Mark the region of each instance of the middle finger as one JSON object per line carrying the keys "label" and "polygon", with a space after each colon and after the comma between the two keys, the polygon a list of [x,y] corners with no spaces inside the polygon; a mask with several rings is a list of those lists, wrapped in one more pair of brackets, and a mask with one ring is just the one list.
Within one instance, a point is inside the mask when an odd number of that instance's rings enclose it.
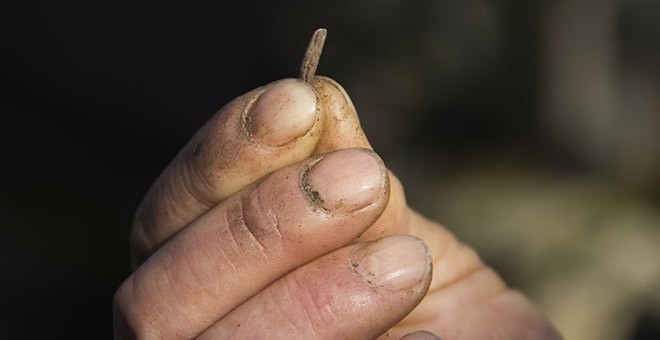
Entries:
{"label": "middle finger", "polygon": [[278,170],[262,181],[232,196],[196,220],[161,248],[130,276],[119,289],[115,301],[118,317],[137,337],[152,336],[160,338],[189,338],[197,335],[224,315],[282,275],[315,258],[338,248],[353,240],[379,217],[387,202],[389,189],[385,166],[373,152],[362,149],[346,149]]}

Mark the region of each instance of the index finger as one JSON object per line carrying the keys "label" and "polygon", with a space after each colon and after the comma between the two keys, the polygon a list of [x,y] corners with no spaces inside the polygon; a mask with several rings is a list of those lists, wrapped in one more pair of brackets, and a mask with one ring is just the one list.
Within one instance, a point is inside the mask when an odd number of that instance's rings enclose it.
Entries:
{"label": "index finger", "polygon": [[318,100],[314,89],[307,83],[297,79],[284,79],[254,90],[237,98],[225,106],[208,121],[192,138],[162,173],[148,192],[136,214],[131,235],[132,264],[136,266],[185,226],[208,209],[242,188],[274,170],[309,157],[315,148],[323,118],[317,111]]}

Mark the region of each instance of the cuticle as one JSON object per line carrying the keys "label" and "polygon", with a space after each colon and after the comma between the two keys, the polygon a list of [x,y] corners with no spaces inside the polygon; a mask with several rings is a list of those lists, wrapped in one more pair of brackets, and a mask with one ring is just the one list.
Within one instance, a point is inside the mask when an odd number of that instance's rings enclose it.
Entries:
{"label": "cuticle", "polygon": [[267,91],[269,86],[265,86],[259,89],[257,93],[251,98],[250,98],[241,115],[241,128],[242,126],[241,132],[247,136],[249,140],[254,140],[254,136],[255,132],[252,123],[252,119],[250,113],[251,109],[261,96]]}
{"label": "cuticle", "polygon": [[301,173],[299,182],[302,190],[306,195],[315,207],[319,208],[325,211],[328,211],[324,205],[324,201],[317,191],[313,189],[309,179],[309,176],[314,167],[321,161],[325,158],[325,155],[317,155],[306,163]]}

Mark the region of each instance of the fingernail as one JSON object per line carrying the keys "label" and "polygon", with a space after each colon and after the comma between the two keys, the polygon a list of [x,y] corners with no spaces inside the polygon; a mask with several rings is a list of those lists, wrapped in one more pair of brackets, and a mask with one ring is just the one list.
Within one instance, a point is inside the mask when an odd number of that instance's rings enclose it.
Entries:
{"label": "fingernail", "polygon": [[395,235],[367,244],[363,247],[359,248],[352,253],[350,264],[358,274],[364,278],[367,283],[373,286],[382,287],[392,291],[412,288],[423,282],[425,277],[431,273],[431,262],[430,253],[424,241],[413,236],[405,235]]}
{"label": "fingernail", "polygon": [[442,340],[441,338],[434,334],[430,332],[426,331],[415,331],[417,332],[406,334],[408,335],[403,336],[400,340]]}
{"label": "fingernail", "polygon": [[303,176],[302,181],[303,188],[314,203],[329,211],[346,212],[352,212],[365,207],[375,201],[386,189],[387,178],[384,166],[378,156],[374,153],[365,149],[345,149],[329,154],[313,165]]}
{"label": "fingernail", "polygon": [[317,97],[312,87],[303,81],[295,79],[286,79],[270,86],[251,106],[245,119],[245,127],[250,135],[264,143],[271,146],[279,146],[287,143],[304,134],[313,126],[316,116]]}

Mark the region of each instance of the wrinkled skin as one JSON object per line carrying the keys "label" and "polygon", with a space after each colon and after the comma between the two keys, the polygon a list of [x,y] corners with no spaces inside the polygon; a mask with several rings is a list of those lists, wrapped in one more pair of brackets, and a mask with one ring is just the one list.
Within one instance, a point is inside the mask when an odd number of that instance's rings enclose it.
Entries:
{"label": "wrinkled skin", "polygon": [[401,184],[372,151],[348,95],[335,81],[317,76],[311,84],[291,79],[275,82],[245,94],[225,106],[198,131],[156,181],[137,211],[131,236],[132,259],[135,271],[115,293],[114,310],[116,338],[377,338],[433,339],[436,335],[444,339],[556,339],[560,337],[524,295],[509,289],[495,272],[484,265],[473,249],[463,244],[439,224],[425,218],[407,206]]}

